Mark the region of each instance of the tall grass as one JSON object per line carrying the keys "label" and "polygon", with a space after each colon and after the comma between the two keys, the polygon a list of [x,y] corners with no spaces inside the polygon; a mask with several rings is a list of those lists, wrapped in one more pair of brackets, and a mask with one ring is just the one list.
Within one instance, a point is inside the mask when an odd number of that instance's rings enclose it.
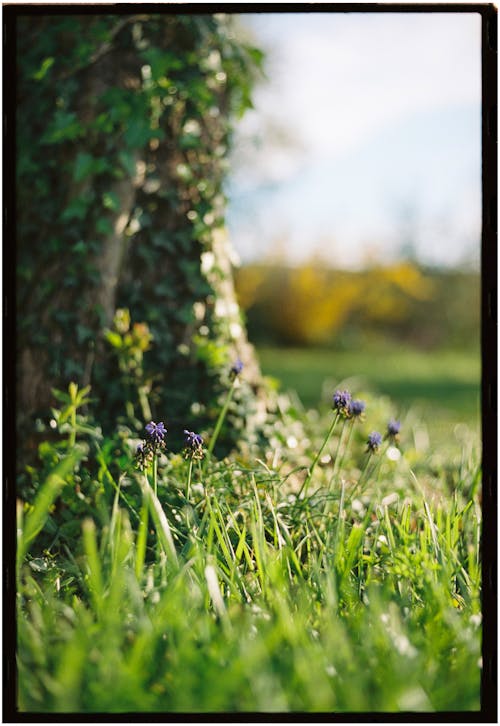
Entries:
{"label": "tall grass", "polygon": [[[107,454],[108,474],[99,481],[100,505],[89,499],[88,510],[72,541],[60,535],[55,546],[36,550],[40,523],[49,521],[63,481],[70,487],[73,475],[82,476],[83,464],[74,456],[63,465],[73,472],[55,470],[41,486],[28,515],[19,518],[18,625],[18,706],[21,712],[70,713],[156,712],[169,713],[266,712],[333,712],[466,711],[479,709],[481,664],[480,473],[477,454],[472,448],[451,482],[405,451],[405,431],[399,448],[389,442],[372,455],[377,465],[364,474],[366,432],[383,421],[356,422],[343,450],[341,467],[334,469],[340,431],[333,432],[331,413],[305,429],[305,444],[286,451],[270,448],[252,462],[234,457],[218,462],[215,448],[203,468],[170,452],[159,460],[157,497],[143,474],[134,474],[132,452],[124,466],[128,480],[112,481],[112,447],[99,446]],[[331,437],[317,458],[327,432]],[[128,497],[119,496],[125,483]]]}

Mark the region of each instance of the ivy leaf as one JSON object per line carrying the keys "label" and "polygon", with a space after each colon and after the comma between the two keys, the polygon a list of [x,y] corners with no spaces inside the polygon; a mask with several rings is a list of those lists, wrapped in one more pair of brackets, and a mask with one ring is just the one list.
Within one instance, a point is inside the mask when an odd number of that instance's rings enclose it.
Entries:
{"label": "ivy leaf", "polygon": [[55,112],[52,123],[47,131],[42,137],[40,143],[45,144],[57,143],[68,140],[74,140],[86,133],[76,114],[59,109]]}
{"label": "ivy leaf", "polygon": [[82,240],[80,240],[74,244],[72,248],[72,252],[75,254],[82,255],[86,253],[87,251],[87,247],[86,243]]}
{"label": "ivy leaf", "polygon": [[105,217],[99,217],[96,223],[96,229],[97,233],[106,236],[112,234],[113,230],[113,226],[110,220]]}
{"label": "ivy leaf", "polygon": [[113,130],[113,121],[109,114],[105,112],[99,114],[95,120],[91,125],[92,127],[101,132],[107,134],[111,133]]}
{"label": "ivy leaf", "polygon": [[160,78],[164,78],[170,70],[180,70],[184,68],[184,64],[183,60],[174,54],[166,52],[162,49],[156,48],[149,48],[142,53],[144,60],[151,66],[151,73],[153,80],[158,81]]}
{"label": "ivy leaf", "polygon": [[129,124],[124,134],[124,141],[129,148],[143,148],[151,139],[156,138],[160,139],[164,138],[164,132],[160,129],[151,129],[149,122],[141,119],[135,119],[134,122]]}
{"label": "ivy leaf", "polygon": [[109,169],[109,163],[104,159],[99,159],[86,152],[79,152],[76,158],[73,174],[73,178],[77,183],[92,175],[101,173]]}
{"label": "ivy leaf", "polygon": [[88,327],[84,325],[77,323],[76,328],[75,326],[77,342],[80,344],[84,343],[94,337],[94,332]]}
{"label": "ivy leaf", "polygon": [[32,78],[38,81],[43,79],[54,63],[55,60],[53,56],[45,58],[37,72],[33,74]]}
{"label": "ivy leaf", "polygon": [[81,196],[73,199],[65,209],[62,214],[62,221],[66,221],[77,220],[82,221],[86,215],[91,202],[90,196]]}
{"label": "ivy leaf", "polygon": [[119,208],[119,200],[117,196],[114,192],[105,192],[102,196],[102,203],[105,208],[116,212]]}
{"label": "ivy leaf", "polygon": [[129,176],[135,176],[136,170],[136,164],[134,156],[131,152],[121,151],[118,155],[119,162],[123,167]]}

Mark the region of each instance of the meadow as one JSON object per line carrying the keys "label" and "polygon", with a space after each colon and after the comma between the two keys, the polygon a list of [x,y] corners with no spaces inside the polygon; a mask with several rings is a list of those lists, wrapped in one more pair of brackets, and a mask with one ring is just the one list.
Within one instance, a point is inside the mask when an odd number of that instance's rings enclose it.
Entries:
{"label": "meadow", "polygon": [[32,501],[18,502],[17,586],[18,634],[18,709],[26,713],[341,713],[474,712],[480,709],[481,647],[481,457],[476,437],[462,432],[460,456],[441,455],[439,448],[420,450],[407,418],[395,419],[401,409],[386,396],[361,392],[354,384],[335,389],[308,368],[330,405],[307,411],[297,402],[278,395],[279,421],[260,455],[217,458],[217,439],[224,426],[232,392],[246,372],[234,373],[218,421],[204,439],[188,431],[183,451],[169,451],[167,421],[147,424],[142,441],[123,430],[106,440],[88,409],[90,393],[73,385],[57,395],[62,406],[53,411],[56,433],[39,448],[43,464],[31,473],[37,492]]}
{"label": "meadow", "polygon": [[282,389],[296,391],[305,409],[327,403],[329,389],[335,384],[355,384],[358,389],[364,389],[390,398],[400,412],[412,412],[427,429],[435,447],[445,445],[457,424],[464,424],[474,435],[479,436],[481,419],[480,408],[481,362],[479,351],[465,348],[454,350],[441,349],[426,351],[410,346],[386,341],[357,350],[333,350],[326,348],[290,348],[261,345],[258,350],[263,372],[277,381]]}

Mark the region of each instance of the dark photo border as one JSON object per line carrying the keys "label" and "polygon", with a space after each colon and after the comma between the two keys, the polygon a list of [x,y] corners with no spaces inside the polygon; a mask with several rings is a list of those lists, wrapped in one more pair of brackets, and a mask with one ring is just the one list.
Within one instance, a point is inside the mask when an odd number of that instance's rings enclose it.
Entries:
{"label": "dark photo border", "polygon": [[[121,3],[92,5],[42,4],[3,4],[3,146],[4,154],[3,187],[4,192],[3,243],[3,582],[3,717],[4,723],[129,722],[173,723],[182,722],[248,723],[253,722],[340,722],[349,723],[372,722],[497,722],[497,596],[498,508],[497,489],[498,435],[497,412],[497,323],[498,255],[497,244],[498,192],[497,145],[498,141],[497,118],[497,34],[498,14],[495,5],[479,3],[392,4],[366,3],[176,3]],[[16,443],[16,412],[15,389],[16,367],[16,291],[15,287],[16,247],[15,191],[16,19],[26,14],[110,13],[127,14],[138,10],[142,12],[224,13],[312,12],[361,13],[479,13],[482,25],[482,190],[481,290],[482,406],[483,518],[482,552],[483,606],[483,631],[481,693],[481,709],[477,712],[393,713],[212,713],[173,714],[157,713],[21,713],[17,711],[16,696],[17,681],[15,651],[16,645],[15,587],[16,507],[15,477]]]}

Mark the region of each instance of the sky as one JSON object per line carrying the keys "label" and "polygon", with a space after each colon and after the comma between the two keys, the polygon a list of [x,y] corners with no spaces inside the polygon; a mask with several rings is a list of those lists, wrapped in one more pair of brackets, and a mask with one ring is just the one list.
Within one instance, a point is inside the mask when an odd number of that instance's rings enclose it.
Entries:
{"label": "sky", "polygon": [[291,264],[299,263],[314,255],[333,265],[356,268],[370,261],[391,261],[403,255],[416,255],[422,263],[439,265],[478,264],[481,226],[481,23],[479,13],[296,13],[286,12],[243,15],[243,22],[254,43],[266,52],[266,81],[259,84],[254,93],[254,109],[248,112],[238,126],[232,164],[233,171],[227,187],[229,202],[227,221],[233,244],[242,261],[282,256]]}

